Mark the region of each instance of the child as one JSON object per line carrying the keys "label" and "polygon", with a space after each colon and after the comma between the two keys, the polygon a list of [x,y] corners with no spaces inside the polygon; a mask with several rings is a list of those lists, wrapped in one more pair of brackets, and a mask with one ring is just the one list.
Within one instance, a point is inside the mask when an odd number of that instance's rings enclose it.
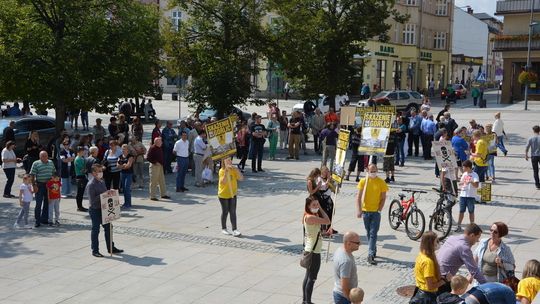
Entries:
{"label": "child", "polygon": [[52,178],[46,183],[48,194],[48,201],[49,199],[48,208],[48,212],[49,226],[53,226],[53,210],[55,217],[54,225],[58,226],[60,225],[59,221],[60,211],[59,206],[61,195],[61,184],[60,179],[57,173],[53,173]]}
{"label": "child", "polygon": [[351,303],[352,304],[361,304],[363,301],[364,297],[364,293],[363,289],[359,288],[354,288],[350,290],[349,296]]}
{"label": "child", "polygon": [[[23,182],[20,186],[19,197],[19,203],[22,208],[18,216],[16,223],[14,224],[14,228],[24,228],[29,229],[33,228],[28,224],[29,207],[33,198],[33,194],[32,177],[28,174],[23,175]],[[24,220],[24,226],[23,223],[23,218]]]}
{"label": "child", "polygon": [[477,194],[477,190],[479,186],[479,177],[477,173],[472,171],[472,162],[469,160],[465,160],[462,165],[464,172],[459,183],[459,186],[461,190],[460,195],[460,210],[459,217],[457,225],[455,232],[462,232],[461,225],[463,220],[465,212],[468,208],[470,223],[474,223],[474,205],[476,200]]}
{"label": "child", "polygon": [[460,296],[464,294],[467,290],[469,283],[468,279],[460,275],[457,275],[452,278],[450,283],[451,287],[451,293],[445,292],[437,297],[437,304],[460,304],[465,303],[464,299]]}

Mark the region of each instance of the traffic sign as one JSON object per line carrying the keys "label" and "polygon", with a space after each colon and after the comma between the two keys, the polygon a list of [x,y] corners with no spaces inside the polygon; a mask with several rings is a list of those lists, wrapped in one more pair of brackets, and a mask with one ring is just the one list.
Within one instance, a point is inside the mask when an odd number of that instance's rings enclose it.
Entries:
{"label": "traffic sign", "polygon": [[485,73],[480,73],[477,78],[476,81],[479,82],[485,82],[486,80],[486,78]]}

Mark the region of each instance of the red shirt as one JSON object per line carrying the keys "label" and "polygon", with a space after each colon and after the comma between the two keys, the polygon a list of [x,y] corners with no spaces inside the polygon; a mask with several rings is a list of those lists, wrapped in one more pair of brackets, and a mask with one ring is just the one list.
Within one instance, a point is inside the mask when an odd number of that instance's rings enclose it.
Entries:
{"label": "red shirt", "polygon": [[57,181],[49,180],[46,185],[48,190],[48,198],[51,199],[60,199],[61,197],[61,184],[60,180]]}
{"label": "red shirt", "polygon": [[326,123],[337,122],[339,121],[339,119],[336,113],[327,113],[324,118]]}

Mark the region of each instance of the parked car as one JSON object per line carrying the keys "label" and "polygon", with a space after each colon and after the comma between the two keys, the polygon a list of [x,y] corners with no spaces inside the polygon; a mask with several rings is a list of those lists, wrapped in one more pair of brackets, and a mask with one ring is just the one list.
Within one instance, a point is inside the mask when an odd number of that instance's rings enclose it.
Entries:
{"label": "parked car", "polygon": [[[323,94],[319,94],[319,98],[316,101],[312,100],[316,106],[316,107],[320,109],[323,114],[328,112],[330,107],[330,98]],[[335,112],[339,112],[342,106],[346,106],[349,102],[349,98],[347,94],[342,95],[335,95]],[[304,102],[295,104],[292,109],[293,112],[298,111],[303,112],[304,105],[305,101]]]}
{"label": "parked car", "polygon": [[24,148],[26,142],[29,136],[30,131],[37,130],[39,135],[40,145],[46,146],[51,139],[55,137],[55,119],[51,117],[36,115],[27,116],[9,117],[4,119],[0,119],[0,143],[4,145],[3,131],[9,124],[11,120],[15,121],[15,127],[14,129],[16,141],[16,147],[15,152],[18,157],[23,157],[25,153]]}
{"label": "parked car", "polygon": [[[467,97],[468,90],[467,89],[464,85],[460,84],[452,84],[452,89],[453,87],[456,96],[455,97],[456,99],[460,99],[461,98],[466,99]],[[448,97],[448,88],[445,88],[441,90],[441,99],[444,100]]]}
{"label": "parked car", "polygon": [[[221,117],[217,117],[217,110],[216,110],[212,108],[208,108],[204,110],[199,114],[199,119],[202,121],[209,120],[213,117],[215,117],[219,118]],[[244,111],[237,107],[233,107],[233,108],[230,114],[235,114],[239,116],[241,120],[246,120],[246,121],[251,117],[250,113]]]}
{"label": "parked car", "polygon": [[[375,95],[372,99],[375,104],[384,105],[394,105],[398,111],[404,111],[408,112],[413,108],[418,111],[423,99],[423,95],[415,91],[397,90],[392,91],[382,91]],[[358,102],[357,107],[361,107],[368,106],[370,99],[365,99]]]}

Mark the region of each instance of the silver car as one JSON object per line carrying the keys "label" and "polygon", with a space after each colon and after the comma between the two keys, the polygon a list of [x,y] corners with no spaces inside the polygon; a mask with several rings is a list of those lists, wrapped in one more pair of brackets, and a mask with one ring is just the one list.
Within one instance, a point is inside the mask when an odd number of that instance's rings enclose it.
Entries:
{"label": "silver car", "polygon": [[[393,91],[382,91],[377,94],[371,98],[375,104],[384,105],[395,105],[397,110],[403,110],[408,111],[413,108],[414,108],[418,111],[422,103],[424,96],[416,91],[397,90]],[[358,107],[368,106],[369,99],[367,99],[358,101]]]}

